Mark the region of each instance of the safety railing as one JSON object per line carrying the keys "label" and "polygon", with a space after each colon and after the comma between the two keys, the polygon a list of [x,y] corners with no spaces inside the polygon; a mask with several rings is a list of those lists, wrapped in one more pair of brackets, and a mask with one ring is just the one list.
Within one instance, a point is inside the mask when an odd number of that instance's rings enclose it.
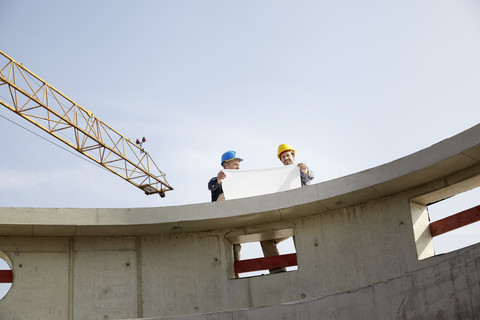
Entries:
{"label": "safety railing", "polygon": [[296,253],[290,253],[292,254],[287,254],[267,257],[235,261],[234,265],[235,273],[237,274],[256,271],[273,269],[290,267],[293,266],[297,266],[297,257]]}
{"label": "safety railing", "polygon": [[475,207],[462,211],[458,213],[436,221],[430,223],[430,230],[432,237],[438,236],[445,233],[465,226],[475,222],[480,221],[480,205]]}
{"label": "safety railing", "polygon": [[12,270],[0,270],[0,283],[12,283],[13,281],[13,274]]}

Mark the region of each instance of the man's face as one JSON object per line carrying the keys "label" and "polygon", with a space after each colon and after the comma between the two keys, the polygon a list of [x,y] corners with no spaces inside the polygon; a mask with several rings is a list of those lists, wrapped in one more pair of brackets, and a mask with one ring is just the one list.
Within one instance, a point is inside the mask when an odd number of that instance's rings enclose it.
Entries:
{"label": "man's face", "polygon": [[238,159],[234,159],[224,163],[224,168],[227,169],[239,169],[240,167],[240,161]]}
{"label": "man's face", "polygon": [[285,151],[280,155],[280,159],[283,164],[286,165],[290,165],[294,164],[295,160],[295,157],[293,152],[291,151]]}

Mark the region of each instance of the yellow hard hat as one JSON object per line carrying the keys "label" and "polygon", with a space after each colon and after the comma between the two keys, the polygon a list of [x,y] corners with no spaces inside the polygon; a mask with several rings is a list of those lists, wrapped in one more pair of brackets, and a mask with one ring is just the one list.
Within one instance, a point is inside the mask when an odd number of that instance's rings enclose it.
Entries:
{"label": "yellow hard hat", "polygon": [[283,152],[288,151],[292,151],[294,155],[295,153],[295,151],[292,146],[291,146],[287,144],[281,144],[280,146],[279,144],[277,156],[280,160],[280,156]]}

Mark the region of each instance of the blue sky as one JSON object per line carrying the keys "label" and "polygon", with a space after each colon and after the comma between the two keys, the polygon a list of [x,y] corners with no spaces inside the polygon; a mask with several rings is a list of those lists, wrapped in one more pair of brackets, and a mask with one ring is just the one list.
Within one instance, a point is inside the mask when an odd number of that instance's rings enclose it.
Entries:
{"label": "blue sky", "polygon": [[5,119],[10,119],[46,138],[55,141],[5,108],[0,109],[0,127],[2,155],[0,159],[0,205],[6,207],[146,207],[178,205],[210,201],[207,181],[220,169],[220,156],[225,150],[234,149],[245,159],[241,168],[250,169],[282,165],[276,157],[277,146],[282,143],[292,144],[297,150],[297,161],[305,161],[316,173],[316,183],[372,168],[415,152],[476,125],[480,117],[480,4],[476,1],[312,1],[33,1],[1,0],[0,5],[0,49],[128,138],[148,138],[145,147],[175,189],[164,197],[148,196],[120,178],[46,141]]}
{"label": "blue sky", "polygon": [[[406,1],[391,3],[380,1],[247,1],[237,2],[215,1],[49,1],[45,2],[3,0],[0,5],[0,33],[3,51],[128,138],[147,137],[145,147],[175,189],[164,198],[149,196],[116,176],[87,162],[1,118],[2,145],[5,155],[0,161],[0,203],[5,206],[78,207],[141,207],[177,205],[209,201],[208,180],[220,169],[219,160],[224,150],[235,149],[245,158],[241,168],[261,168],[281,165],[275,156],[278,144],[287,143],[297,148],[297,157],[316,171],[318,182],[361,171],[405,156],[465,130],[478,123],[480,112],[480,61],[480,5],[475,1]],[[23,119],[4,108],[0,114],[43,135]]]}

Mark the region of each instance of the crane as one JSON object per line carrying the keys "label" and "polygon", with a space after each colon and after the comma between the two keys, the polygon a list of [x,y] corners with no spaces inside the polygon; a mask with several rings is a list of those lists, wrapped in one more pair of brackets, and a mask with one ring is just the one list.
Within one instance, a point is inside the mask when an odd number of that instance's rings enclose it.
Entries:
{"label": "crane", "polygon": [[0,104],[22,117],[90,159],[144,191],[146,195],[159,194],[163,199],[166,191],[174,190],[166,180],[166,175],[157,166],[145,150],[116,131],[99,119],[90,111],[82,107],[0,50]]}

